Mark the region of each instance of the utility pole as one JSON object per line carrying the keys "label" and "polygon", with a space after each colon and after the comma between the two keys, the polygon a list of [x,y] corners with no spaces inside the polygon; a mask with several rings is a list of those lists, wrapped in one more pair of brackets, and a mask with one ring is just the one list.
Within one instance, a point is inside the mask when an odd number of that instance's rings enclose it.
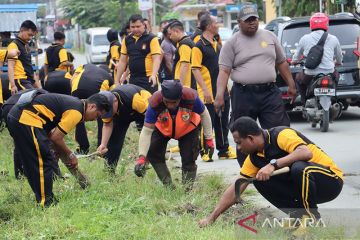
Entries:
{"label": "utility pole", "polygon": [[341,12],[344,12],[344,1],[342,1],[341,4]]}
{"label": "utility pole", "polygon": [[153,30],[156,26],[156,4],[155,0],[152,0],[152,11],[153,9],[152,13],[153,17],[152,15],[152,20]]}
{"label": "utility pole", "polygon": [[319,0],[319,12],[322,13],[322,0]]}
{"label": "utility pole", "polygon": [[282,15],[282,0],[279,0],[279,17],[283,16]]}

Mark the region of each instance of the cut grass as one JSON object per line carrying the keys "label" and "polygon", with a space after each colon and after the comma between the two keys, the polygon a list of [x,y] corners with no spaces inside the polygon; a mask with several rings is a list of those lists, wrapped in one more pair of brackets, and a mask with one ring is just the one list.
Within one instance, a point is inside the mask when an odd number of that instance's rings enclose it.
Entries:
{"label": "cut grass", "polygon": [[[234,206],[212,226],[202,229],[198,227],[197,222],[211,212],[226,187],[222,177],[217,175],[207,175],[199,178],[192,192],[186,193],[180,183],[181,176],[179,169],[171,169],[172,175],[177,186],[176,190],[171,190],[161,185],[152,169],[149,170],[145,178],[137,178],[133,173],[133,161],[137,154],[138,133],[132,126],[129,132],[115,176],[111,177],[104,170],[104,162],[99,158],[91,163],[86,159],[81,159],[79,165],[89,177],[92,184],[90,188],[82,191],[73,177],[66,180],[59,180],[54,182],[54,193],[59,199],[59,203],[55,206],[44,209],[36,205],[34,195],[25,179],[15,180],[13,171],[12,156],[12,141],[6,130],[1,135],[0,153],[1,158],[0,169],[9,171],[9,176],[0,176],[0,239],[167,239],[287,239],[289,233],[283,230],[265,228],[255,234],[237,225],[236,221],[252,214],[255,210],[255,206],[248,204],[244,206]],[[90,152],[95,150],[95,131],[89,131],[89,136],[92,148]],[[76,146],[71,134],[66,140],[73,150]],[[88,129],[94,129],[94,124],[88,124]],[[63,173],[67,172],[64,166],[60,163]],[[324,233],[325,239],[330,235]]]}

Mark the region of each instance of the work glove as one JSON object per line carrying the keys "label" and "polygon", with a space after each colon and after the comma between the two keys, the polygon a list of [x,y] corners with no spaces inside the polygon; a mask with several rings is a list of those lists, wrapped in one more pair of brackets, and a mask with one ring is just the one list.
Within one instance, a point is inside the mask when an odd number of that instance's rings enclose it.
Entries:
{"label": "work glove", "polygon": [[212,139],[206,139],[203,147],[200,151],[200,155],[201,155],[203,161],[207,162],[211,162],[213,161],[212,158],[214,151],[214,143]]}
{"label": "work glove", "polygon": [[144,156],[138,156],[140,157],[136,160],[136,164],[134,168],[134,173],[139,177],[144,177],[146,172],[146,167],[148,163],[148,162],[145,158]]}
{"label": "work glove", "polygon": [[205,150],[208,154],[210,158],[211,160],[214,152],[214,143],[213,139],[206,139],[205,142]]}

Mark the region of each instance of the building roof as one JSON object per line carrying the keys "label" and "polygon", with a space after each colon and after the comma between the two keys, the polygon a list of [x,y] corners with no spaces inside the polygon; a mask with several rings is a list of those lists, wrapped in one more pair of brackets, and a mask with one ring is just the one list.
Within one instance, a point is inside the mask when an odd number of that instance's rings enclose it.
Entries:
{"label": "building roof", "polygon": [[0,4],[0,13],[3,12],[36,12],[38,8],[38,5],[36,4]]}
{"label": "building roof", "polygon": [[0,4],[0,32],[8,31],[13,32],[19,31],[22,22],[26,20],[30,20],[36,23],[36,13],[38,6],[37,4]]}

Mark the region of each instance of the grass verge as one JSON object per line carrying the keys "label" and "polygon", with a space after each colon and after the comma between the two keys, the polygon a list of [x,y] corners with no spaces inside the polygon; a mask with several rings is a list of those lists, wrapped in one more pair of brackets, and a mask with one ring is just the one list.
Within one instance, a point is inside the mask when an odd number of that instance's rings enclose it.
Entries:
{"label": "grass verge", "polygon": [[[136,156],[137,150],[138,132],[132,127],[128,134],[117,170],[116,176],[111,177],[105,172],[103,160],[99,158],[95,161],[90,162],[86,159],[80,160],[80,167],[86,172],[92,183],[91,187],[86,190],[81,190],[73,177],[66,180],[59,180],[54,182],[54,193],[60,200],[57,205],[44,209],[37,206],[32,192],[26,180],[15,180],[13,172],[12,155],[12,141],[6,130],[1,134],[0,155],[1,159],[0,170],[7,170],[10,174],[0,176],[0,239],[167,239],[288,239],[289,233],[284,230],[265,228],[255,234],[239,227],[236,221],[245,217],[257,209],[251,203],[244,206],[234,206],[212,226],[202,229],[197,226],[197,221],[209,214],[226,187],[222,177],[217,175],[202,176],[197,182],[192,192],[186,194],[180,183],[181,176],[178,169],[171,169],[173,177],[178,187],[175,191],[163,187],[157,179],[156,175],[151,168],[145,178],[137,178],[133,173],[133,160]],[[95,150],[95,124],[88,124],[89,134],[92,150]],[[67,138],[68,144],[75,150],[74,136],[70,134]],[[60,162],[63,173],[67,172]],[[326,237],[321,239],[329,239],[327,231]]]}

